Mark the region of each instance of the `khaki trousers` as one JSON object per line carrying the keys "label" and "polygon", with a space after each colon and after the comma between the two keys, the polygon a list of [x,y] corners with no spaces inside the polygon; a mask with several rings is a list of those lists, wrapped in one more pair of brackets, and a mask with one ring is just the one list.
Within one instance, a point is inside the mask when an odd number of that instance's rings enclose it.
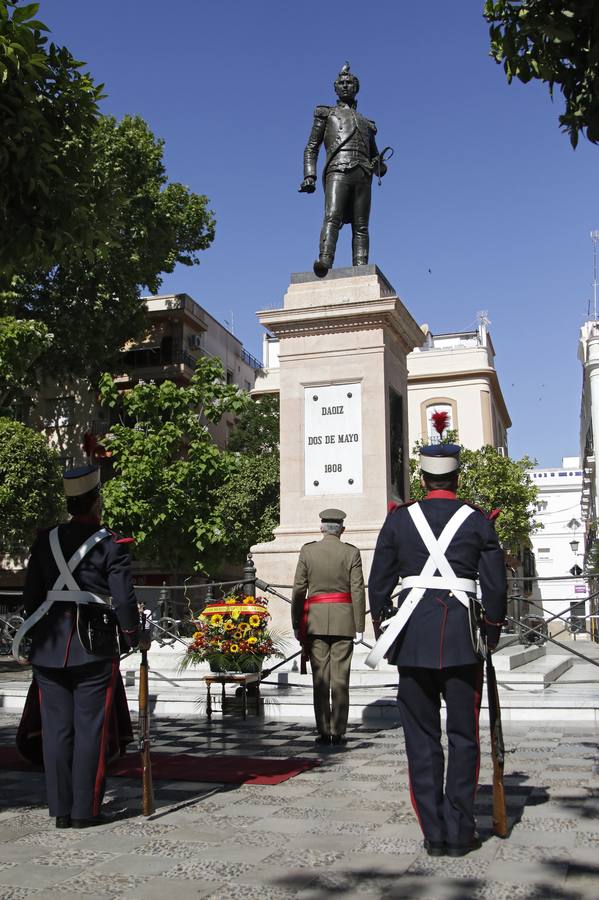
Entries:
{"label": "khaki trousers", "polygon": [[352,638],[345,637],[308,635],[309,653],[313,682],[313,700],[317,730],[322,735],[344,735],[346,730],[349,710],[349,683],[351,662],[354,644]]}

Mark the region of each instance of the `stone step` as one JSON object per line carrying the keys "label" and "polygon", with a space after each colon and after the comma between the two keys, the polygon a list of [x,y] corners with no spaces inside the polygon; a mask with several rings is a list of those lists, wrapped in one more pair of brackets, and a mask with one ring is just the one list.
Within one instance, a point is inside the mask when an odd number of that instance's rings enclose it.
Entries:
{"label": "stone step", "polygon": [[574,663],[572,657],[568,656],[551,655],[541,657],[531,662],[519,666],[516,671],[497,671],[497,682],[500,687],[512,690],[541,691],[554,682],[565,672],[572,667]]}
{"label": "stone step", "polygon": [[546,655],[546,650],[544,646],[541,647],[533,645],[526,647],[519,645],[514,645],[496,651],[493,655],[493,663],[497,673],[511,671],[530,662]]}
{"label": "stone step", "polygon": [[[599,727],[599,677],[596,682],[582,685],[553,682],[544,690],[531,690],[525,685],[522,690],[513,690],[512,686],[499,688],[503,721],[593,723]],[[263,684],[261,688],[261,713],[265,719],[313,719],[312,690],[305,687],[286,687]],[[203,683],[195,683],[183,690],[179,688],[150,686],[151,713],[156,716],[173,716],[195,717],[205,715],[206,690]],[[351,690],[349,719],[353,722],[398,722],[396,689],[377,685],[372,688],[358,687]],[[14,712],[22,711],[29,685],[27,681],[0,682],[0,708]],[[125,688],[131,711],[136,711],[138,706],[137,686]],[[236,715],[240,709],[235,705],[234,686],[227,685],[227,705]],[[221,691],[212,689],[214,716],[221,716]],[[481,711],[481,722],[488,721],[487,698],[484,690]],[[248,706],[250,716],[255,711],[251,697]]]}

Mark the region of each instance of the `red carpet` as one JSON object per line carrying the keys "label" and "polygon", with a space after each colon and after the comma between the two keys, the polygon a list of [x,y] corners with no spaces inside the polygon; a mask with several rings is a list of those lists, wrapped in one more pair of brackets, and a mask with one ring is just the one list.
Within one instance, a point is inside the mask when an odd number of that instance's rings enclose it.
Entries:
{"label": "red carpet", "polygon": [[[275,785],[319,765],[319,760],[295,757],[289,758],[273,758],[237,756],[195,756],[186,754],[152,752],[152,770],[154,779],[203,782],[260,784]],[[111,763],[108,770],[108,776],[135,778],[141,778],[140,754],[130,753]],[[0,747],[0,769],[19,771],[40,771],[39,767],[34,766],[23,758],[14,747]]]}

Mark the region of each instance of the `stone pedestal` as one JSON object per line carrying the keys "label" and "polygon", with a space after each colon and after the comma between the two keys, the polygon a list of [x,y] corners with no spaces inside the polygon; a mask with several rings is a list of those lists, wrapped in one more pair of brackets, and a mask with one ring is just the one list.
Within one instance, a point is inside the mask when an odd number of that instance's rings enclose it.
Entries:
{"label": "stone pedestal", "polygon": [[[272,584],[291,585],[301,544],[320,538],[318,513],[326,507],[341,507],[347,514],[344,539],[360,548],[367,577],[376,540],[391,500],[400,501],[408,497],[407,377],[406,354],[422,343],[425,336],[376,265],[333,269],[323,280],[309,273],[293,274],[282,308],[260,311],[257,318],[279,341],[280,444],[281,460],[281,518],[273,541],[252,547],[258,577]],[[274,623],[280,618],[271,599]],[[287,608],[285,623],[290,623]]]}

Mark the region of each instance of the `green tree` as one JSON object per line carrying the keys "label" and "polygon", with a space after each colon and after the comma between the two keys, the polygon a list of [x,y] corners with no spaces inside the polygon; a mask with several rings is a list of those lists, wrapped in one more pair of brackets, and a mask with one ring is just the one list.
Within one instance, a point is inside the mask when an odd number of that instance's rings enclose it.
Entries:
{"label": "green tree", "polygon": [[3,558],[21,560],[32,543],[38,527],[49,526],[64,516],[64,501],[62,493],[61,467],[57,452],[49,447],[42,435],[12,419],[0,418],[0,563]]}
{"label": "green tree", "polygon": [[91,133],[96,120],[101,90],[81,69],[83,64],[75,60],[66,48],[47,43],[46,26],[34,18],[40,4],[21,5],[18,0],[0,0],[0,271],[5,277],[30,266],[52,266],[65,251],[72,255],[100,238],[93,207],[87,201],[91,180]]}
{"label": "green tree", "polygon": [[[516,554],[519,547],[529,544],[531,534],[539,527],[533,517],[538,490],[526,472],[536,464],[527,455],[516,461],[501,455],[490,445],[476,451],[461,447],[461,467],[458,496],[475,504],[487,512],[500,508],[501,513],[496,520],[496,528],[499,539],[506,551]],[[411,478],[410,492],[412,499],[422,499],[425,493],[421,485],[417,459],[410,458]],[[415,446],[414,453],[418,453],[419,445]]]}
{"label": "green tree", "polygon": [[566,2],[559,0],[486,0],[484,8],[484,16],[490,24],[491,54],[498,63],[502,63],[509,83],[515,78],[525,83],[534,78],[546,82],[552,97],[557,84],[565,99],[565,112],[558,118],[562,129],[568,133],[573,147],[577,145],[579,134],[585,130],[589,140],[595,143],[599,142],[599,21],[596,0],[573,0]]}
{"label": "green tree", "polygon": [[21,399],[27,390],[36,383],[36,362],[51,344],[52,337],[44,323],[28,320],[19,320],[11,316],[0,317],[0,414]]}
{"label": "green tree", "polygon": [[279,524],[280,490],[279,421],[279,396],[266,396],[248,404],[238,418],[235,429],[231,434],[227,448],[232,457],[232,475],[216,491],[216,501],[224,526],[222,547],[224,556],[229,563],[242,563],[251,545],[272,540],[274,528]]}
{"label": "green tree", "polygon": [[181,184],[168,182],[163,162],[163,142],[156,139],[143,119],[126,115],[120,123],[111,117],[100,117],[91,134],[92,184],[85,201],[93,211],[102,243],[82,255],[64,256],[50,269],[27,273],[13,281],[13,302],[4,310],[19,318],[34,318],[45,325],[55,338],[39,362],[56,377],[85,376],[95,380],[102,370],[113,367],[123,344],[141,333],[145,325],[145,313],[140,298],[143,285],[155,293],[161,284],[160,273],[173,271],[176,264],[193,265],[199,262],[198,253],[209,246],[214,236],[214,219],[207,206],[207,198],[193,193]]}
{"label": "green tree", "polygon": [[160,384],[139,384],[126,393],[119,393],[111,376],[105,374],[100,381],[100,395],[102,402],[121,413],[121,423],[113,426],[104,446],[112,455],[115,477],[105,484],[103,490],[105,517],[109,525],[136,539],[136,555],[174,572],[207,571],[218,562],[223,536],[223,520],[214,498],[216,489],[230,476],[232,457],[218,448],[205,423],[217,423],[226,412],[239,413],[250,400],[236,386],[224,384],[222,364],[217,360],[202,357],[197,361],[195,373],[187,386],[181,387],[168,380]]}

